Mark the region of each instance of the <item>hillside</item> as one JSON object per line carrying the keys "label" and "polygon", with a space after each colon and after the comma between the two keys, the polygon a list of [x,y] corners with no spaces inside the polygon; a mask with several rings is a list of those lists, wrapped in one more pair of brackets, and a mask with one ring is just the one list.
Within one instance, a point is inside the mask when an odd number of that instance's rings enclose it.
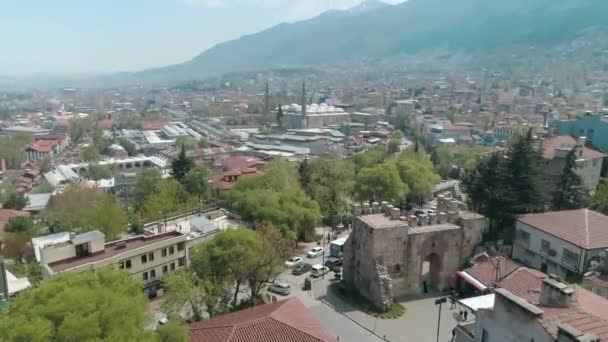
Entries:
{"label": "hillside", "polygon": [[196,78],[225,72],[338,63],[347,60],[391,57],[396,55],[422,53],[440,49],[473,53],[485,53],[511,46],[552,46],[573,40],[578,34],[590,28],[607,26],[608,1],[602,0],[448,0],[412,0],[398,5],[386,5],[373,1],[347,11],[330,11],[312,19],[289,24],[281,24],[264,31],[219,44],[202,53],[187,63],[140,72],[133,76],[149,79],[169,78],[174,79]]}

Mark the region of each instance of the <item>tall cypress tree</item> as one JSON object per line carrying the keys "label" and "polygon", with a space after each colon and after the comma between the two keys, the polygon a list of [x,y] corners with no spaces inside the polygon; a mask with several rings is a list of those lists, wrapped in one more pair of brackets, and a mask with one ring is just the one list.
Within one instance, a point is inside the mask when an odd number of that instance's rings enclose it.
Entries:
{"label": "tall cypress tree", "polygon": [[553,210],[560,210],[577,209],[585,207],[588,203],[589,199],[589,195],[588,191],[584,185],[581,177],[577,174],[576,169],[579,167],[576,162],[577,156],[577,149],[573,148],[566,157],[566,163],[558,181],[556,190],[553,194],[552,206]]}
{"label": "tall cypress tree", "polygon": [[281,104],[279,104],[276,119],[279,126],[282,126],[282,120],[284,115]]}
{"label": "tall cypress tree", "polygon": [[172,163],[171,175],[177,180],[181,182],[184,178],[187,173],[194,167],[194,163],[191,159],[186,156],[185,146],[186,145],[182,144],[180,153],[177,159],[173,160]]}
{"label": "tall cypress tree", "polygon": [[521,214],[533,212],[545,211],[545,200],[542,191],[542,186],[543,178],[540,169],[540,164],[542,160],[541,154],[534,146],[534,139],[531,128],[525,136],[521,137],[514,142],[508,153],[505,172],[511,177],[509,183],[513,196],[513,200],[509,207],[511,214]]}

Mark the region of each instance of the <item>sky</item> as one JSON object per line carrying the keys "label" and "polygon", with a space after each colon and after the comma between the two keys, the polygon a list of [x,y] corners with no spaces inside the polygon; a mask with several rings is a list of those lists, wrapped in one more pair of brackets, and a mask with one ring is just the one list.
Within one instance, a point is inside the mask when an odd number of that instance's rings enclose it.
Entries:
{"label": "sky", "polygon": [[[179,63],[190,59],[217,43],[262,30],[283,22],[291,22],[310,18],[330,9],[346,9],[358,4],[363,0],[0,0],[0,75],[25,75],[43,72],[54,73],[103,73],[121,71],[133,71]],[[388,0],[387,3],[397,3],[403,0]]]}

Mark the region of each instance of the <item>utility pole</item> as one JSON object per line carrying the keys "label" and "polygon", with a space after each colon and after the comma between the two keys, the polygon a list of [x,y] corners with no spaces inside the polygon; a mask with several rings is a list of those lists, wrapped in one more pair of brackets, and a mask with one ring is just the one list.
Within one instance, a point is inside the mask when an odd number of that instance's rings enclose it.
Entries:
{"label": "utility pole", "polygon": [[439,305],[439,309],[438,320],[437,329],[436,342],[439,342],[440,326],[441,317],[442,305],[443,304],[447,302],[447,297],[443,297],[436,300],[435,301],[435,305]]}

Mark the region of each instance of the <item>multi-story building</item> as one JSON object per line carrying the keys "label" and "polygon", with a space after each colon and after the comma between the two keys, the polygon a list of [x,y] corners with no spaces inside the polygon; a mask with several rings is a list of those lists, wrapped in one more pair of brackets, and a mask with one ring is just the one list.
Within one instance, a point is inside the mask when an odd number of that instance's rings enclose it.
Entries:
{"label": "multi-story building", "polygon": [[548,192],[554,189],[563,171],[567,161],[567,155],[575,148],[577,168],[576,172],[581,178],[586,188],[590,191],[595,191],[599,183],[602,169],[603,160],[607,155],[587,147],[585,138],[580,138],[576,139],[570,136],[561,135],[563,136],[553,136],[541,141],[544,164],[541,168],[544,175],[547,180]]}
{"label": "multi-story building", "polygon": [[560,135],[570,135],[576,137],[585,137],[590,144],[602,151],[608,151],[608,119],[606,116],[598,114],[593,114],[589,112],[575,119],[561,120],[554,120],[550,122],[550,129],[557,130]]}
{"label": "multi-story building", "polygon": [[522,262],[545,273],[555,274],[561,276],[586,273],[590,266],[592,260],[596,260],[608,246],[608,216],[588,209],[571,210],[523,215],[516,222],[516,236],[513,251],[513,258]]}
{"label": "multi-story building", "polygon": [[46,279],[63,272],[80,272],[93,271],[100,268],[109,267],[126,270],[135,279],[143,281],[145,285],[144,292],[150,297],[154,297],[162,291],[161,279],[166,273],[173,272],[187,265],[187,251],[186,244],[187,236],[179,232],[174,231],[152,235],[143,235],[106,243],[104,234],[98,231],[91,231],[79,235],[71,236],[70,240],[50,244],[40,247],[40,257],[43,268],[43,277]]}

